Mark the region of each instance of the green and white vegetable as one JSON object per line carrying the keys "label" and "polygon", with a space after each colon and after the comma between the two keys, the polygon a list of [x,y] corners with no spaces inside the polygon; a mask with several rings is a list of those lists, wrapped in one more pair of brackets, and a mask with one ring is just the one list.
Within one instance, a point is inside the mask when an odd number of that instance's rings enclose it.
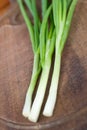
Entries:
{"label": "green and white vegetable", "polygon": [[[61,58],[63,49],[67,38],[70,27],[71,22],[73,14],[77,1],[78,0],[71,0],[73,1],[69,0],[68,1],[66,0],[58,0],[54,1],[54,0],[52,1],[53,5],[53,10],[54,20],[56,31],[56,40],[55,55],[55,60],[53,73],[50,89],[48,97],[43,113],[43,115],[48,116],[52,116],[54,108],[56,101],[58,89],[59,78],[60,74]],[[70,4],[70,5],[69,9],[68,6]],[[67,3],[70,2],[71,2],[71,5],[70,3]]]}
{"label": "green and white vegetable", "polygon": [[[50,2],[47,0],[41,0],[41,13],[42,17],[40,17],[38,12],[36,4],[36,0],[24,0],[24,2],[33,17],[33,24],[31,21],[28,15],[22,0],[17,0],[22,14],[24,18],[26,24],[29,31],[33,51],[34,55],[34,60],[32,74],[30,83],[27,92],[24,105],[22,114],[26,117],[33,122],[37,122],[37,121],[39,117],[44,99],[45,94],[47,86],[48,78],[49,78],[49,74],[51,67],[52,58],[54,51],[55,53],[55,57],[54,66],[51,83],[47,100],[44,108],[43,115],[46,116],[52,116],[56,102],[57,97],[59,80],[60,76],[61,62],[62,53],[67,39],[71,23],[74,11],[78,0],[51,0]],[[39,83],[35,97],[33,103],[32,100],[32,96],[35,89],[36,83],[40,73],[41,73],[41,75]]]}
{"label": "green and white vegetable", "polygon": [[[23,116],[28,117],[28,114],[29,116],[32,101],[32,97],[33,93],[36,83],[37,80],[41,70],[40,58],[39,47],[39,33],[38,35],[40,23],[36,8],[36,4],[35,0],[29,1],[26,0],[25,3],[26,1],[27,5],[29,8],[33,16],[34,22],[34,28],[31,22],[29,17],[28,16],[23,4],[23,1],[21,0],[17,0],[22,14],[26,23],[27,27],[29,31],[31,41],[32,45],[32,47],[34,54],[34,60],[32,74],[31,79],[28,90],[27,91],[25,102],[23,109],[23,113],[22,111]],[[27,3],[28,2],[30,3]]]}

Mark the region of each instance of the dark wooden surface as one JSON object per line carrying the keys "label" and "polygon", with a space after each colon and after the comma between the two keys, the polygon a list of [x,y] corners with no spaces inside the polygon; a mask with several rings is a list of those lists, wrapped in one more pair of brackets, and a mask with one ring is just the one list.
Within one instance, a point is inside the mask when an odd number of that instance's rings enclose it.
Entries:
{"label": "dark wooden surface", "polygon": [[6,13],[3,17],[0,17],[0,130],[18,130],[16,129],[22,130],[20,129],[26,130],[26,129],[30,130],[34,130],[34,129],[38,130],[42,129],[47,130],[86,130],[87,128],[87,12],[87,1],[83,2],[79,1],[75,11],[71,27],[70,32],[62,57],[62,61],[60,81],[59,86],[58,99],[56,105],[55,111],[54,112],[54,116],[50,118],[46,118],[41,115],[39,119],[38,123],[35,124],[30,122],[21,115],[22,110],[25,96],[31,76],[32,70],[33,57],[33,53],[31,48],[31,44],[29,39],[29,35],[19,10],[17,4],[12,5],[11,11],[7,11],[10,13]]}

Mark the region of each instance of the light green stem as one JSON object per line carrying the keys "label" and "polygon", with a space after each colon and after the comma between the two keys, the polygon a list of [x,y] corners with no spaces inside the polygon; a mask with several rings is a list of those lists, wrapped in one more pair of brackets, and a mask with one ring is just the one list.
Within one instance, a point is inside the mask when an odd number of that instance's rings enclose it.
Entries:
{"label": "light green stem", "polygon": [[48,116],[52,116],[56,101],[58,88],[59,80],[60,71],[61,59],[61,54],[59,53],[57,53],[55,57],[55,60],[53,74],[51,84],[49,93],[46,104],[45,105],[44,112],[43,110],[43,115]]}
{"label": "light green stem", "polygon": [[40,81],[36,95],[34,101],[29,115],[29,119],[34,122],[36,122],[38,119],[42,105],[44,99],[46,88],[49,75],[51,64],[51,58],[50,58],[46,60],[44,66],[43,71],[42,69],[42,74],[40,80]]}
{"label": "light green stem", "polygon": [[24,7],[23,2],[22,0],[17,0],[18,4],[20,8],[20,10],[22,14],[26,24],[28,30],[30,35],[30,39],[32,44],[33,51],[35,54],[35,49],[34,44],[35,40],[34,42],[34,33],[33,26],[30,19],[29,18],[27,13]]}
{"label": "light green stem", "polygon": [[41,70],[41,66],[39,64],[39,53],[36,53],[34,57],[34,59],[33,70],[31,79],[29,87],[27,91],[26,98],[25,97],[25,102],[22,113],[24,115],[22,116],[28,117],[28,115],[29,115],[32,101],[33,90],[34,92],[35,87],[39,74]]}

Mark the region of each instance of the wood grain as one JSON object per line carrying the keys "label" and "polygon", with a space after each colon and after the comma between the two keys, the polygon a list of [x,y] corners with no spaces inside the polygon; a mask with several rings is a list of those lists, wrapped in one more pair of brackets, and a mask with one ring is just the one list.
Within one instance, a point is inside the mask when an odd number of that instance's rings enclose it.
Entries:
{"label": "wood grain", "polygon": [[[3,130],[22,130],[27,130],[25,129],[32,130],[42,130],[40,129],[49,130],[76,130],[81,130],[85,128],[87,129],[87,27],[87,12],[87,6],[86,2],[78,2],[73,19],[71,27],[70,32],[62,57],[62,61],[60,81],[59,85],[58,98],[56,105],[55,111],[54,112],[54,116],[50,118],[46,118],[41,115],[38,123],[34,124],[30,122],[21,115],[22,110],[24,102],[25,96],[29,83],[31,77],[33,60],[33,54],[30,41],[28,32],[21,15],[17,5],[16,3],[13,10],[5,17],[1,20],[0,25],[0,129]],[[48,84],[49,86],[50,81],[50,79]]]}

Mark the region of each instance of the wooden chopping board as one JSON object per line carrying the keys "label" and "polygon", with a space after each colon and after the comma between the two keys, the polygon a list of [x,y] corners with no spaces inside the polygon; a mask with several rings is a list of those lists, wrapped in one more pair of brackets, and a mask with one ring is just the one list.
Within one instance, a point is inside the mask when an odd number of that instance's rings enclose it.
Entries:
{"label": "wooden chopping board", "polygon": [[0,130],[27,130],[42,130],[40,129],[49,130],[82,130],[87,129],[87,12],[87,0],[83,1],[85,2],[79,1],[75,11],[72,23],[70,32],[62,57],[62,63],[60,81],[59,87],[58,98],[56,106],[54,113],[54,116],[50,118],[46,118],[41,115],[39,119],[38,123],[35,124],[30,122],[21,115],[22,110],[24,102],[25,96],[29,83],[31,77],[33,60],[33,54],[30,41],[28,32],[21,15],[19,10],[17,4],[14,4],[8,13],[0,19]]}

